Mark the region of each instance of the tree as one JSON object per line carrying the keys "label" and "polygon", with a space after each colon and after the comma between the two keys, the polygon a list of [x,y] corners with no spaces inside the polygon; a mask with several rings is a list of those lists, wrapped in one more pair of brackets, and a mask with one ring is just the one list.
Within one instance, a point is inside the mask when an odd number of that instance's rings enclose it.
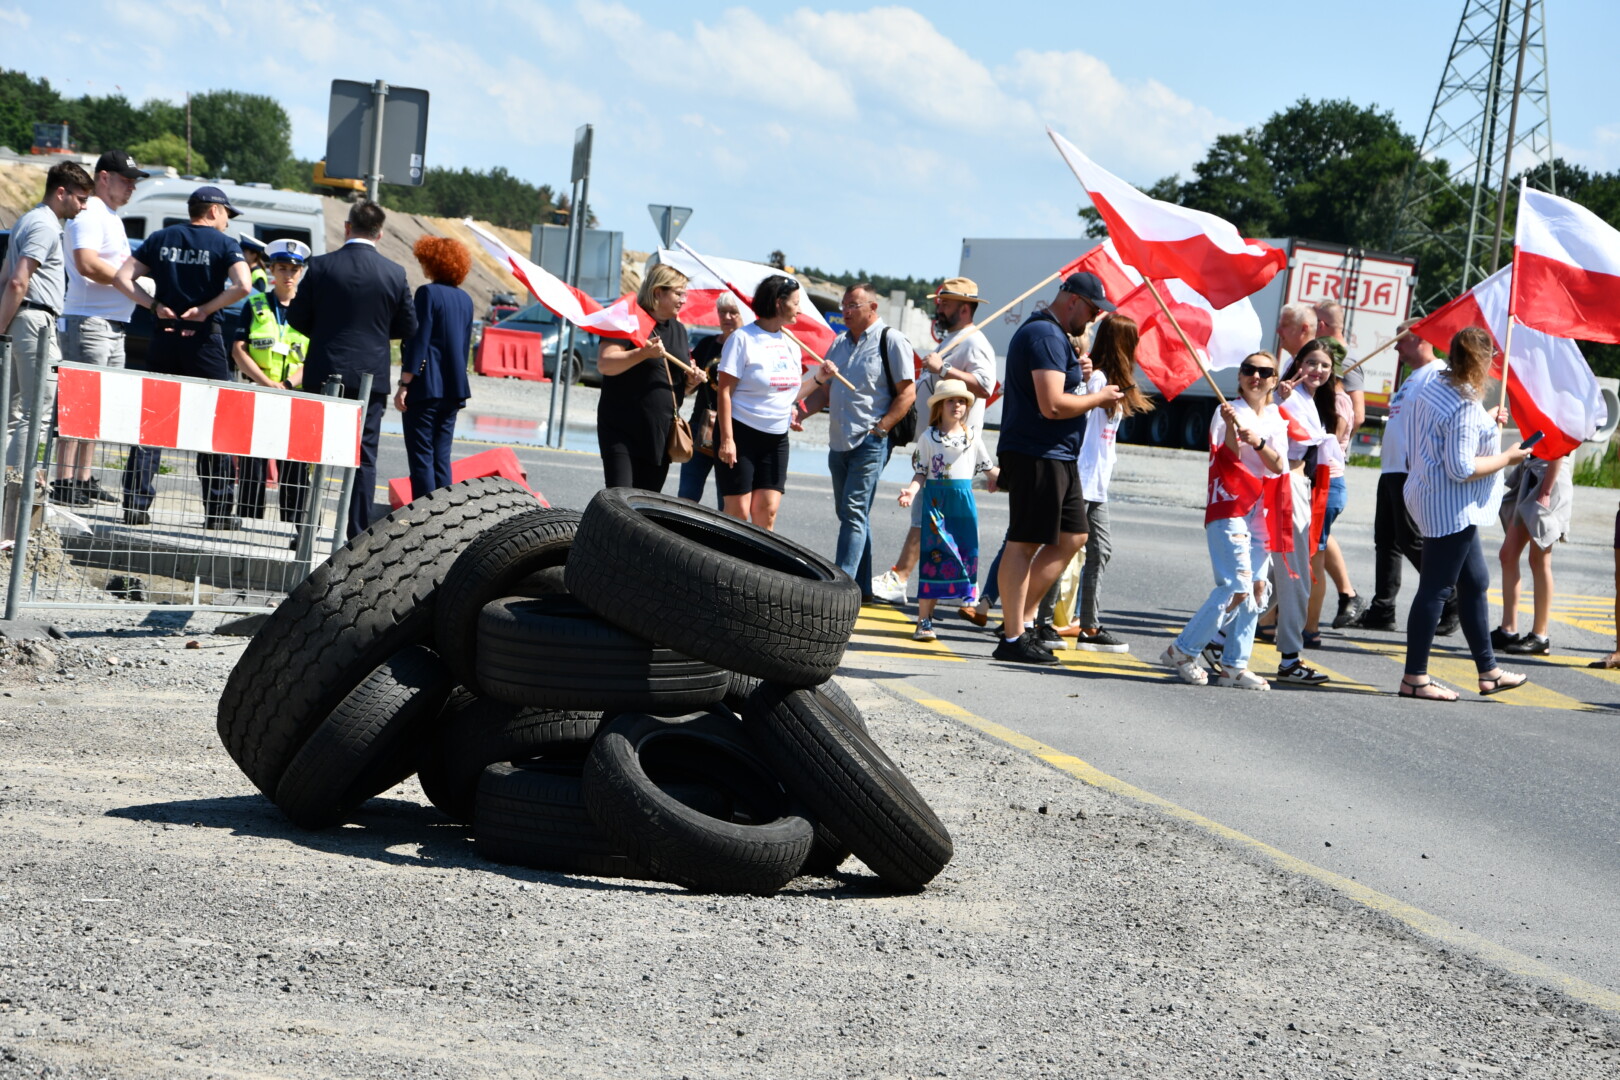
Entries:
{"label": "tree", "polygon": [[532,185],[498,166],[487,172],[476,172],[465,168],[454,170],[437,167],[427,168],[422,185],[416,187],[383,185],[380,199],[389,208],[398,211],[443,217],[471,216],[508,228],[525,229],[536,223],[550,223],[559,210],[566,209],[567,199],[560,199],[549,185]]}
{"label": "tree", "polygon": [[67,118],[62,115],[63,99],[46,79],[32,79],[25,72],[0,69],[0,118],[0,141],[21,153],[26,153],[33,144],[33,123],[38,122],[62,122]]}
{"label": "tree", "polygon": [[228,90],[219,90],[193,96],[191,102],[194,149],[201,151],[219,173],[239,182],[275,180],[290,154],[290,122],[284,109],[271,97]]}
{"label": "tree", "polygon": [[[166,165],[185,173],[187,169],[187,153],[184,139],[179,135],[169,132],[151,139],[128,146],[127,151],[141,164]],[[195,175],[208,175],[211,171],[208,162],[194,147],[191,156],[191,173]]]}
{"label": "tree", "polygon": [[1248,133],[1219,135],[1205,158],[1194,167],[1194,179],[1182,187],[1179,200],[1189,207],[1218,215],[1232,222],[1243,236],[1256,237],[1276,236],[1284,216],[1283,202],[1277,193],[1275,172],[1262,149]]}
{"label": "tree", "polygon": [[64,103],[64,119],[70,124],[75,144],[81,152],[98,153],[112,149],[126,149],[136,143],[153,138],[167,129],[152,125],[150,117],[120,94],[101,97],[84,96]]}

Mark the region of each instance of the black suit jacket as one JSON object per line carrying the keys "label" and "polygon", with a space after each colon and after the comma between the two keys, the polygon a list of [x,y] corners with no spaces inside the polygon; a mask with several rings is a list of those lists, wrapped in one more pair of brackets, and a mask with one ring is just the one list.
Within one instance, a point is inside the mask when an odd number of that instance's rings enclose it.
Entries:
{"label": "black suit jacket", "polygon": [[362,374],[373,374],[372,394],[386,394],[391,390],[390,339],[402,339],[414,333],[417,323],[404,269],[382,255],[369,243],[348,243],[335,251],[312,259],[287,314],[288,323],[311,339],[302,381],[305,388],[317,393],[330,375],[339,375],[350,390],[357,390]]}

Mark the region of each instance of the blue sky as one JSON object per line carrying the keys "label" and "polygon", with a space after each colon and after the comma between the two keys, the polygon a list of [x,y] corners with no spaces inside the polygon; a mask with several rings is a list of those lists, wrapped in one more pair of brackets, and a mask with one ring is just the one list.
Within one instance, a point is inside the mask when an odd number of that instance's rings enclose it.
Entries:
{"label": "blue sky", "polygon": [[[1192,165],[1215,135],[1257,123],[1301,96],[1343,97],[1392,109],[1405,129],[1422,134],[1463,0],[1364,0],[1352,5],[1279,5],[1158,0],[1152,4],[983,2],[893,6],[846,3],[740,6],[706,0],[659,4],[590,0],[351,3],[127,0],[51,6],[0,0],[0,65],[47,77],[66,94],[122,92],[136,100],[227,88],[275,95],[290,112],[296,153],[321,157],[330,79],[379,79],[432,92],[428,163],[479,168],[501,165],[518,175],[566,189],[573,131],[584,121],[597,125],[591,203],[605,227],[621,229],[630,248],[656,243],[647,203],[672,203],[696,209],[683,238],[702,251],[757,260],[778,247],[796,264],[937,277],[954,271],[964,236],[1063,236],[1081,232],[1074,212],[1085,197],[1042,132],[1050,122],[1105,167],[1141,185]],[[1620,168],[1620,110],[1612,87],[1613,43],[1620,38],[1620,3],[1548,0],[1553,134],[1563,156],[1602,171]]]}

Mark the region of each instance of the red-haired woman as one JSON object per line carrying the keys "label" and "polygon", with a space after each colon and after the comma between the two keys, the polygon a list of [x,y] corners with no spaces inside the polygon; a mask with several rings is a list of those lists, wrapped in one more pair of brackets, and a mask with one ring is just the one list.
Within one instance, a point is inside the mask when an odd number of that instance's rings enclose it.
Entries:
{"label": "red-haired woman", "polygon": [[474,310],[471,298],[459,287],[471,267],[468,249],[454,238],[427,236],[419,239],[412,250],[429,282],[417,288],[414,299],[418,330],[402,345],[402,371],[394,402],[403,415],[403,425],[413,499],[451,484],[451,453],[456,417],[470,395],[467,368]]}

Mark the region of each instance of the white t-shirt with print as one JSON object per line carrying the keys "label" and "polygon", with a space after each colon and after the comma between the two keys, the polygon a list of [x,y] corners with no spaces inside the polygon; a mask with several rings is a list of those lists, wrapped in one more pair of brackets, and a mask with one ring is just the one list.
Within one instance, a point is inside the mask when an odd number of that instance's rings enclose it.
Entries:
{"label": "white t-shirt with print", "polygon": [[781,435],[789,430],[793,406],[803,377],[799,348],[783,332],[769,333],[756,324],[749,324],[733,333],[723,347],[718,371],[740,379],[731,392],[732,419],[762,432]]}
{"label": "white t-shirt with print", "polygon": [[124,224],[99,197],[92,196],[78,215],[65,224],[65,242],[68,282],[63,314],[98,317],[118,322],[129,322],[135,305],[114,287],[90,281],[80,273],[72,255],[77,250],[93,250],[116,270],[130,258],[131,250]]}
{"label": "white t-shirt with print", "polygon": [[[1108,486],[1115,466],[1117,433],[1124,416],[1123,408],[1110,417],[1102,407],[1089,411],[1078,461],[1078,470],[1083,498],[1089,502],[1107,503]],[[1099,392],[1107,383],[1106,375],[1095,370],[1084,388],[1087,394]]]}
{"label": "white t-shirt with print", "polygon": [[994,462],[979,435],[978,429],[959,426],[954,432],[945,435],[930,425],[921,433],[913,450],[912,459],[914,473],[923,475],[927,479],[970,480],[994,467]]}
{"label": "white t-shirt with print", "polygon": [[[970,329],[953,331],[940,342],[940,350],[950,346],[950,351],[942,358],[946,366],[972,375],[980,382],[986,395],[993,391],[997,382],[995,356],[993,349],[981,330],[976,327]],[[930,373],[925,365],[916,382],[916,397],[917,425],[919,430],[928,426],[929,412],[928,399],[941,377]],[[976,397],[964,419],[966,426],[976,431],[982,430],[987,398]],[[950,344],[965,333],[969,336],[959,345]]]}

